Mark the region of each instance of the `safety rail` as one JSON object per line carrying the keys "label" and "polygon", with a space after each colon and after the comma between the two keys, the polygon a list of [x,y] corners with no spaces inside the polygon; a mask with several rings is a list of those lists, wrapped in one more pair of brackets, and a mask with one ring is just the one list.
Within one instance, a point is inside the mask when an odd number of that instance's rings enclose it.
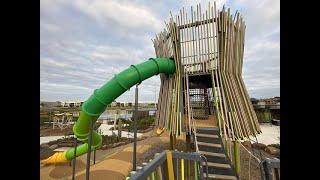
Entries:
{"label": "safety rail", "polygon": [[262,161],[261,161],[260,165],[261,171],[261,176],[262,180],[279,180],[280,178],[280,160],[275,158],[273,159],[272,159],[267,158]]}
{"label": "safety rail", "polygon": [[184,164],[188,161],[194,161],[194,179],[204,179],[203,174],[204,176],[204,171],[203,167],[205,166],[206,168],[205,172],[208,178],[208,166],[207,159],[202,155],[196,152],[191,152],[169,151],[163,151],[162,153],[156,154],[155,158],[148,163],[143,167],[137,169],[137,171],[131,171],[131,176],[126,179],[134,180],[149,179],[147,178],[154,179],[166,180],[177,179],[185,179],[185,175],[184,170],[185,172]]}
{"label": "safety rail", "polygon": [[[224,138],[224,146],[229,159],[230,159],[231,163],[231,164],[236,171],[239,178],[242,179],[246,179],[251,180],[255,179],[268,180],[276,180],[280,179],[280,159],[274,158],[272,159],[260,156],[256,156],[253,152],[254,151],[250,150],[246,147],[240,142],[238,144],[238,150],[241,155],[239,160],[237,163],[236,157],[237,159],[235,152],[235,142],[230,139],[228,139]],[[242,164],[239,163],[242,162]]]}
{"label": "safety rail", "polygon": [[199,152],[198,146],[197,139],[196,127],[194,123],[194,121],[192,118],[192,129],[194,137],[194,143],[196,152]]}

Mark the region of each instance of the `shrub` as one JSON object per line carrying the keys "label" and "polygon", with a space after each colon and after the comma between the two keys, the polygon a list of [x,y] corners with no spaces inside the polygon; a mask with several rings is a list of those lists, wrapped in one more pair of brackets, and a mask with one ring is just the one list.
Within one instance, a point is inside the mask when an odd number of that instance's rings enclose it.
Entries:
{"label": "shrub", "polygon": [[271,144],[267,146],[269,146],[274,147],[280,149],[280,144],[279,143],[277,144]]}

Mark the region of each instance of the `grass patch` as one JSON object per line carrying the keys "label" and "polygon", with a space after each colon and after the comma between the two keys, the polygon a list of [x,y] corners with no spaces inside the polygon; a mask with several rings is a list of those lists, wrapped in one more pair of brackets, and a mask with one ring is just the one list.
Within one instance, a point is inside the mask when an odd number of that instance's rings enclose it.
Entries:
{"label": "grass patch", "polygon": [[259,122],[262,123],[270,123],[272,118],[271,117],[271,113],[267,111],[260,111],[256,112],[257,117]]}
{"label": "grass patch", "polygon": [[[153,116],[147,116],[149,117],[142,118],[138,120],[137,121],[137,130],[144,130],[149,128],[150,126],[154,124],[155,117]],[[121,119],[122,123],[122,125],[127,124],[129,125],[121,128],[123,129],[121,130],[129,130],[127,131],[131,132],[133,131],[134,121],[127,120],[123,119]],[[116,130],[113,128],[113,127],[109,129],[111,130]]]}

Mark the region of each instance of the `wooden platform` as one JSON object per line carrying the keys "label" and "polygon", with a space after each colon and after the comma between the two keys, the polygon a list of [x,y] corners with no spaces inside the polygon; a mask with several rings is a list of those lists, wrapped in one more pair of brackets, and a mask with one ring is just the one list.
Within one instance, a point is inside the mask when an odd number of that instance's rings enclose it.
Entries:
{"label": "wooden platform", "polygon": [[213,115],[211,115],[210,114],[209,119],[197,119],[193,120],[195,121],[195,126],[198,127],[217,127],[217,123]]}

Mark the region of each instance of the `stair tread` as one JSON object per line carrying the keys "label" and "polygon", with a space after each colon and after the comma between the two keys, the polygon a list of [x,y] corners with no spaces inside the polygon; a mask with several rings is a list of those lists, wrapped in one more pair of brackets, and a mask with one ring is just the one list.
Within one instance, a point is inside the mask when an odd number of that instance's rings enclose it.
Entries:
{"label": "stair tread", "polygon": [[196,129],[199,130],[204,130],[215,131],[219,131],[219,128],[217,127],[200,127]]}
{"label": "stair tread", "polygon": [[[209,166],[214,167],[223,168],[228,169],[232,167],[228,164],[216,163],[208,162],[208,166],[211,167]],[[204,164],[205,166],[205,163]]]}
{"label": "stair tread", "polygon": [[212,156],[220,157],[224,157],[225,159],[226,155],[222,153],[216,153],[204,151],[199,151],[200,154]]}
{"label": "stair tread", "polygon": [[[210,178],[219,179],[234,180],[237,180],[237,177],[236,176],[224,175],[212,174],[208,174],[209,179]],[[204,173],[204,177],[206,177],[206,173]]]}
{"label": "stair tread", "polygon": [[197,142],[198,145],[202,145],[207,146],[221,148],[222,147],[221,144],[210,143],[202,142]]}
{"label": "stair tread", "polygon": [[219,138],[219,136],[217,135],[208,134],[200,133],[195,134],[200,137],[204,137],[213,138]]}

